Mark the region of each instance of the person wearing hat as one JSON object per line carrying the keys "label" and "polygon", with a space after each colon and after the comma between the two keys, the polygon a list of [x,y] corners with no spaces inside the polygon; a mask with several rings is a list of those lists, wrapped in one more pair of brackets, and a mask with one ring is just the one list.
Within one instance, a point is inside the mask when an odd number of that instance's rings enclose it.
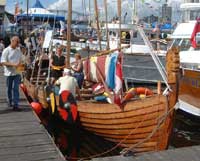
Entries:
{"label": "person wearing hat", "polygon": [[58,78],[62,76],[62,73],[64,68],[66,64],[66,61],[65,56],[62,55],[62,47],[61,45],[57,45],[56,49],[56,53],[52,55],[51,59],[50,60],[51,72],[52,82],[53,82],[58,79]]}
{"label": "person wearing hat", "polygon": [[71,92],[75,99],[76,97],[76,93],[80,99],[80,91],[76,78],[74,78],[71,74],[71,73],[70,69],[65,68],[63,72],[63,76],[58,79],[55,84],[58,85],[60,85],[59,95],[60,94],[64,91],[67,90]]}

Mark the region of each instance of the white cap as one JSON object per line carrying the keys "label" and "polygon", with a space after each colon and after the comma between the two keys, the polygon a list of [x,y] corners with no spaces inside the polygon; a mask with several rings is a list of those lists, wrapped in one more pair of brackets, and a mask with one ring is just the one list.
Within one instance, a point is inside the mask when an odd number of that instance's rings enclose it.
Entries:
{"label": "white cap", "polygon": [[64,68],[64,69],[63,73],[69,75],[71,74],[71,70],[67,68]]}

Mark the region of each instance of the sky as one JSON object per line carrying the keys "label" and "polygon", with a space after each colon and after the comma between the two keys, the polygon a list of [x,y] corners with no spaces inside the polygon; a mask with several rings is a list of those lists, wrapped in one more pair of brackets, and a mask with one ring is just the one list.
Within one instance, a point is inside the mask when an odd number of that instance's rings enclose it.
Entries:
{"label": "sky", "polygon": [[[154,14],[156,16],[161,15],[161,5],[167,1],[165,0],[138,0],[138,16],[141,18],[145,16]],[[67,0],[40,0],[44,7],[52,9],[67,9]],[[90,6],[93,6],[93,0],[72,0],[73,4],[73,10],[80,12],[84,10],[83,3],[81,3],[85,1],[85,9],[88,14],[89,12],[89,1],[91,2]],[[133,0],[122,0],[122,15],[125,15],[126,11],[127,13],[127,18],[130,18],[132,15],[132,8]],[[26,8],[26,0],[7,0],[7,3],[6,10],[12,13],[14,10],[14,4],[18,1],[21,7],[25,10]],[[117,15],[116,4],[117,4],[117,0],[107,0],[108,4],[108,14],[111,18],[112,17]],[[179,5],[181,0],[168,0],[168,4],[170,5],[172,4],[175,10],[176,10]],[[102,14],[103,12],[103,0],[97,0],[100,11],[102,7]],[[35,0],[29,0],[29,6],[32,6],[35,2]],[[92,8],[91,11],[93,13]]]}

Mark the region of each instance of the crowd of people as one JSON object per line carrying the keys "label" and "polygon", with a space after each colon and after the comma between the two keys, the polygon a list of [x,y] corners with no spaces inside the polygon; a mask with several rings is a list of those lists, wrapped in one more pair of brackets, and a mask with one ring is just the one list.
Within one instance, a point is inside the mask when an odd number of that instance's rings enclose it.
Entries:
{"label": "crowd of people", "polygon": [[[19,106],[19,86],[21,82],[21,75],[20,70],[17,70],[25,63],[24,60],[24,48],[20,47],[20,40],[18,36],[13,36],[10,40],[10,44],[6,49],[1,39],[0,44],[0,48],[1,66],[4,66],[4,75],[6,78],[7,92],[7,96],[8,106],[13,108],[14,111],[21,111],[20,107]],[[80,90],[82,87],[84,77],[83,70],[83,66],[81,58],[81,56],[79,53],[75,54],[75,60],[72,64],[71,67],[67,66],[66,61],[67,63],[66,58],[63,54],[63,49],[61,45],[57,45],[55,53],[51,54],[50,62],[50,66],[51,70],[50,69],[51,83],[54,85],[59,85],[60,89],[59,93],[60,93],[64,90],[69,90],[76,99],[76,95],[77,93],[79,100],[80,98]]]}

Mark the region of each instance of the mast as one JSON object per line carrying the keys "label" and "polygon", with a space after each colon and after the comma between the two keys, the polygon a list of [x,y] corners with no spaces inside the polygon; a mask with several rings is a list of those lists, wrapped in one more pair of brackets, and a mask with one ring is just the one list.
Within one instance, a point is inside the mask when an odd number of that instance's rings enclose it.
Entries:
{"label": "mast", "polygon": [[70,66],[70,57],[71,43],[71,27],[72,13],[72,0],[68,0],[68,11],[67,26],[67,53],[66,57],[67,61],[66,63],[67,63],[66,65],[68,69]]}
{"label": "mast", "polygon": [[27,11],[27,30],[26,35],[28,35],[29,22],[29,12],[28,14],[29,6],[29,0],[27,0],[27,9],[26,7]]}
{"label": "mast", "polygon": [[89,26],[91,26],[91,5],[90,0],[89,1]]}
{"label": "mast", "polygon": [[121,48],[121,0],[117,0],[118,11],[119,25],[119,30],[118,35],[119,37],[118,48]]}
{"label": "mast", "polygon": [[102,50],[101,43],[101,36],[100,31],[99,22],[98,11],[97,0],[94,0],[95,10],[95,18],[97,26],[98,42],[99,44],[100,52]]}
{"label": "mast", "polygon": [[108,51],[110,47],[109,42],[108,28],[108,19],[107,15],[108,17],[107,12],[107,0],[104,0],[104,4],[105,14],[105,18],[106,30],[106,34],[107,44],[106,48]]}

